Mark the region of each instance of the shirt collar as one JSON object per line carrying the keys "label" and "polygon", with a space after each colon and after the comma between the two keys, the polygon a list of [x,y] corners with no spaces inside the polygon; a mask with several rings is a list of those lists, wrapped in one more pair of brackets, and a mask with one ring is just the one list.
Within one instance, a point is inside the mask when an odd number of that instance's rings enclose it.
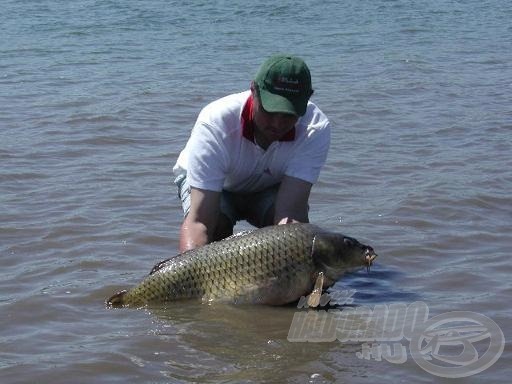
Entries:
{"label": "shirt collar", "polygon": [[[241,116],[241,121],[242,133],[243,137],[249,140],[254,143],[255,141],[254,135],[255,125],[253,119],[253,112],[254,104],[253,95],[251,94],[248,98],[243,108]],[[294,141],[295,137],[295,127],[294,127],[289,131],[282,137],[278,140],[283,142],[290,141]]]}

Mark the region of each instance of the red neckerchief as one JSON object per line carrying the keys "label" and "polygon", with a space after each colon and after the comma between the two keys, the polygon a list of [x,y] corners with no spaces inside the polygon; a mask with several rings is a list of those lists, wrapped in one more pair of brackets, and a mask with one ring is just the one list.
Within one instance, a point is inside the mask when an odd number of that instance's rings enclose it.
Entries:
{"label": "red neckerchief", "polygon": [[[253,112],[254,104],[253,95],[251,94],[247,100],[242,110],[241,119],[242,133],[244,137],[254,143],[255,143],[254,134],[255,125],[253,119]],[[283,136],[278,141],[293,141],[295,138],[295,126]]]}

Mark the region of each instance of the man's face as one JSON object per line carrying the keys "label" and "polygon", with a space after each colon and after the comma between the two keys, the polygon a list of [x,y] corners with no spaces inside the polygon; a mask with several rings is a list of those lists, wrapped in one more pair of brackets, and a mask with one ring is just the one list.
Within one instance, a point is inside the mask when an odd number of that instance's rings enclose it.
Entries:
{"label": "man's face", "polygon": [[251,88],[254,102],[253,117],[257,132],[257,140],[264,139],[266,145],[270,145],[272,142],[277,141],[293,128],[298,120],[297,116],[291,114],[281,113],[272,113],[265,111],[259,99],[258,93],[253,86]]}

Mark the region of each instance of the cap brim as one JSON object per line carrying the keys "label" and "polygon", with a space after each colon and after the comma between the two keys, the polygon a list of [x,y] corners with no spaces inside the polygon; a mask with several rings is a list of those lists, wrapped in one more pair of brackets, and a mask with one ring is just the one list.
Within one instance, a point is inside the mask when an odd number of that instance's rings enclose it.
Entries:
{"label": "cap brim", "polygon": [[305,110],[304,111],[290,100],[287,98],[278,94],[272,93],[266,90],[260,89],[259,94],[262,105],[265,110],[270,113],[282,113],[291,114],[297,116],[301,116],[304,114]]}

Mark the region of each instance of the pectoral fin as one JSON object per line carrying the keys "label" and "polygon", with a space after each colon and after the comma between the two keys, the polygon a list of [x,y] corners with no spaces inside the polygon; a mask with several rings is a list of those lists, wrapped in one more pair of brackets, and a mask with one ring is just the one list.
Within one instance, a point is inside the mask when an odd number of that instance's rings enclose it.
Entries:
{"label": "pectoral fin", "polygon": [[319,305],[324,283],[324,276],[323,272],[319,272],[312,292],[311,293],[308,297],[307,303],[309,307],[316,307]]}

